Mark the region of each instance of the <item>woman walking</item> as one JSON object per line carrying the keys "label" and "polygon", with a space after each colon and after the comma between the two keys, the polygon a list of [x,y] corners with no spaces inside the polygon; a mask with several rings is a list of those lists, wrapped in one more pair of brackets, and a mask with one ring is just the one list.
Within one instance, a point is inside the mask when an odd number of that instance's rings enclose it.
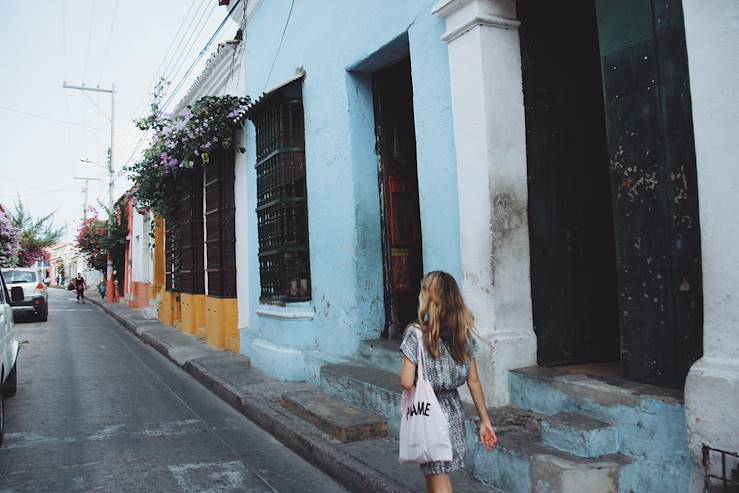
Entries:
{"label": "woman walking", "polygon": [[431,383],[443,413],[448,421],[452,450],[452,461],[421,463],[421,468],[426,480],[427,491],[433,493],[445,493],[453,491],[449,473],[464,467],[465,443],[464,412],[457,388],[466,382],[480,418],[480,440],[488,452],[495,446],[497,439],[488,414],[475,360],[478,344],[473,334],[474,317],[465,304],[456,282],[452,276],[444,272],[434,271],[422,278],[419,298],[418,321],[407,327],[401,346],[404,356],[400,374],[401,385],[406,389],[411,389],[415,384],[418,359],[418,338],[419,328],[422,336],[426,375]]}
{"label": "woman walking", "polygon": [[86,288],[86,284],[85,280],[79,272],[73,282],[77,297],[77,303],[81,302],[84,303],[84,292]]}

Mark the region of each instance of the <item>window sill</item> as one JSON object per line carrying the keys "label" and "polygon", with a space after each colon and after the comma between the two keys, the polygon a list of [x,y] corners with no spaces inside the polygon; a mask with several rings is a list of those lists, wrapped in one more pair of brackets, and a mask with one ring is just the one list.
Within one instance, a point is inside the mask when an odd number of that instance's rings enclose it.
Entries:
{"label": "window sill", "polygon": [[255,312],[258,316],[282,320],[312,320],[315,315],[315,309],[308,303],[300,303],[298,304],[288,304],[283,306],[268,304],[260,304]]}

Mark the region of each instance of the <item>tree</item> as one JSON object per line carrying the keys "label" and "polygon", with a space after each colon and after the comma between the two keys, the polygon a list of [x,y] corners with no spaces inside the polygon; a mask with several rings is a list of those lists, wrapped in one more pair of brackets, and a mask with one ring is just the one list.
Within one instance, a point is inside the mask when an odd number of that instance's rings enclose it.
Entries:
{"label": "tree", "polygon": [[12,224],[16,229],[20,231],[20,250],[18,256],[18,265],[23,266],[32,266],[35,261],[41,257],[48,262],[49,256],[43,249],[51,246],[61,238],[64,232],[64,227],[57,228],[54,226],[53,219],[54,212],[35,220],[25,208],[19,197],[12,218]]}
{"label": "tree", "polygon": [[124,196],[116,205],[112,213],[108,212],[110,217],[107,221],[99,219],[97,215],[86,220],[78,231],[76,242],[76,248],[84,257],[90,267],[105,274],[107,269],[107,256],[111,255],[115,269],[121,272],[124,266],[126,239],[128,223],[125,204],[128,197]]}
{"label": "tree", "polygon": [[0,208],[0,267],[11,267],[17,265],[20,246],[20,231],[13,226],[12,222],[7,216],[4,211]]}
{"label": "tree", "polygon": [[76,246],[78,250],[83,256],[90,267],[101,272],[105,272],[107,264],[107,250],[106,246],[107,232],[107,226],[106,222],[99,219],[95,216],[84,221],[78,232],[76,240]]}

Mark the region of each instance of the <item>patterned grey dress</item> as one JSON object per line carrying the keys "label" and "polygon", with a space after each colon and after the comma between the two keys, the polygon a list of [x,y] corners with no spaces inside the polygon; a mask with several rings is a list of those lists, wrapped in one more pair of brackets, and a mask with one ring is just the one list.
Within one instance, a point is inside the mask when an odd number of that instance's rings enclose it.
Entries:
{"label": "patterned grey dress", "polygon": [[[440,461],[421,464],[421,470],[426,475],[447,474],[453,471],[464,467],[465,455],[465,441],[464,412],[457,388],[466,383],[471,360],[475,357],[478,347],[478,341],[472,336],[468,341],[467,351],[469,356],[468,363],[459,365],[455,362],[450,353],[448,345],[442,340],[439,346],[440,352],[438,359],[434,359],[424,346],[427,375],[449,424],[450,437],[452,446],[452,462]],[[411,324],[406,329],[400,348],[404,355],[413,363],[417,364],[417,353],[418,347],[416,325]]]}

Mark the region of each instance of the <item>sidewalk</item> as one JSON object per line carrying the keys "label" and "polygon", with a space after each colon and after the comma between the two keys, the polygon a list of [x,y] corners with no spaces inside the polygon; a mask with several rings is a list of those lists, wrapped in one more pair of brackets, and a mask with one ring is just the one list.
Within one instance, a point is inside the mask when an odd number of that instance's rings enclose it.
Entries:
{"label": "sidewalk", "polygon": [[[145,319],[138,310],[130,309],[123,305],[107,305],[92,297],[87,300],[94,303],[123,326],[186,371],[215,394],[307,461],[323,471],[350,490],[360,492],[425,492],[425,482],[417,465],[402,465],[398,463],[398,440],[390,436],[359,441],[341,442],[286,409],[282,404],[287,396],[296,396],[300,392],[317,392],[317,387],[303,383],[276,381],[251,368],[247,357],[216,349],[195,337],[189,336],[173,327],[162,325],[157,319]],[[494,491],[462,472],[453,477],[456,490],[468,492],[487,492]]]}

